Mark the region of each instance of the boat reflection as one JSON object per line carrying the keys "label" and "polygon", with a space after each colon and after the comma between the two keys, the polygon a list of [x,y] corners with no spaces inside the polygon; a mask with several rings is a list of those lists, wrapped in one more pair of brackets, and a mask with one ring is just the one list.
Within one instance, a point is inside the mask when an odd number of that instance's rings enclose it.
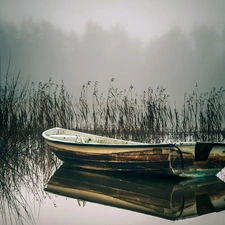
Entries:
{"label": "boat reflection", "polygon": [[176,220],[200,216],[204,214],[221,211],[225,209],[225,183],[216,177],[211,177],[198,179],[184,180],[179,180],[167,177],[150,177],[146,173],[145,175],[124,173],[99,173],[74,169],[63,164],[54,174],[49,181],[45,190],[51,193],[77,199],[134,211],[159,217],[171,220]]}

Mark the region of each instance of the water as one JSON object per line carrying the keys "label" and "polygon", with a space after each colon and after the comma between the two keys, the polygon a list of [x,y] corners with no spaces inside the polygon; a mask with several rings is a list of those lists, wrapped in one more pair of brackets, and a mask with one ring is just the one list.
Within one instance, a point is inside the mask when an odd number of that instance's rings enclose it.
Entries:
{"label": "water", "polygon": [[68,199],[61,197],[57,197],[55,200],[56,207],[51,201],[48,201],[42,206],[39,218],[36,220],[36,224],[41,225],[47,224],[62,225],[72,225],[76,224],[83,225],[89,224],[96,225],[104,224],[113,225],[117,224],[120,225],[139,225],[137,224],[147,225],[151,224],[158,225],[156,224],[163,225],[175,224],[190,225],[200,224],[209,225],[220,225],[224,224],[224,219],[225,213],[223,212],[210,214],[195,218],[178,221],[175,222],[151,216],[120,209],[110,207],[92,203],[88,203],[83,207],[78,205],[76,200]]}
{"label": "water", "polygon": [[63,165],[49,154],[46,150],[40,151],[31,151],[31,155],[47,153],[42,158],[34,157],[32,158],[21,155],[18,161],[12,160],[14,165],[1,162],[0,173],[0,224],[5,225],[11,224],[16,225],[34,224],[39,225],[51,224],[58,225],[90,224],[95,225],[136,224],[157,224],[164,225],[175,224],[179,225],[192,224],[209,224],[220,225],[224,224],[225,210],[225,171],[219,175],[220,179],[217,176],[204,179],[183,180],[179,180],[163,177],[151,177],[148,175],[140,175],[112,173],[99,173],[75,169]]}
{"label": "water", "polygon": [[[70,198],[54,195],[54,199],[52,203],[48,202],[45,210],[43,209],[46,218],[53,218],[53,224],[73,224],[74,220],[78,224],[153,224],[161,224],[159,225],[173,224],[174,222],[166,219],[125,209],[117,208],[124,205],[117,201],[118,199],[124,201],[135,202],[134,206],[125,205],[133,209],[141,202],[141,206],[158,212],[161,216],[165,216],[162,209],[164,204],[164,211],[170,209],[174,212],[178,209],[178,220],[180,214],[196,216],[196,217],[187,219],[183,219],[175,222],[177,224],[224,224],[224,220],[225,212],[211,213],[200,216],[196,215],[196,196],[206,196],[206,201],[210,199],[213,205],[206,203],[200,201],[200,205],[205,213],[211,211],[225,209],[225,183],[216,178],[200,179],[197,181],[183,181],[179,182],[175,180],[161,180],[151,179],[144,177],[123,176],[116,174],[110,174],[110,176],[103,174],[98,175],[84,171],[77,171],[60,168],[51,179],[48,183],[68,189],[64,191],[64,195],[73,195],[82,196],[92,201],[106,202],[104,203],[117,205],[117,207],[112,207],[100,204],[80,201]],[[63,190],[51,187],[55,192],[59,191],[62,195]],[[93,196],[93,193],[104,194],[104,197],[100,196]],[[77,193],[73,192],[75,189],[81,191]],[[186,209],[180,209],[179,206],[184,206]],[[107,196],[114,196],[113,200]],[[46,212],[51,212],[51,216]],[[169,214],[173,218],[173,213]],[[40,221],[40,225],[45,224]]]}
{"label": "water", "polygon": [[[125,175],[110,173],[97,174],[92,172],[76,170],[63,166],[53,172],[53,174],[43,187],[44,183],[40,185],[34,186],[27,184],[15,192],[11,191],[11,205],[16,196],[26,204],[27,213],[21,210],[22,215],[26,218],[26,221],[15,214],[15,209],[12,209],[8,215],[6,215],[6,220],[1,219],[1,224],[33,224],[41,225],[50,224],[58,225],[87,224],[105,224],[110,225],[121,224],[157,224],[164,225],[176,223],[177,224],[216,224],[220,225],[224,224],[225,208],[225,183],[216,177],[196,180],[180,181],[163,178],[158,179],[155,177],[152,179],[145,175],[141,176]],[[206,213],[205,215],[197,216],[197,206],[200,213]],[[193,218],[181,218],[184,216],[193,216]],[[156,212],[158,215],[151,216],[152,212]],[[170,217],[171,221],[161,217]],[[202,197],[197,204],[197,197]],[[175,217],[179,219],[174,222]],[[86,201],[81,200],[82,197]]]}

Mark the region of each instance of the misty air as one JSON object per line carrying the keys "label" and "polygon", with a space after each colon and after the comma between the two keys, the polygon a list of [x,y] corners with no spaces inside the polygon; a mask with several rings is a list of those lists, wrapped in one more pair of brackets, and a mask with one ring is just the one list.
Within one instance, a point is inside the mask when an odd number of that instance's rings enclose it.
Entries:
{"label": "misty air", "polygon": [[174,223],[181,224],[223,224],[225,205],[225,97],[225,2],[221,0],[170,0],[114,0],[41,0],[0,0],[0,210],[0,223],[4,225],[47,224],[118,224],[147,224],[151,223],[165,225]]}

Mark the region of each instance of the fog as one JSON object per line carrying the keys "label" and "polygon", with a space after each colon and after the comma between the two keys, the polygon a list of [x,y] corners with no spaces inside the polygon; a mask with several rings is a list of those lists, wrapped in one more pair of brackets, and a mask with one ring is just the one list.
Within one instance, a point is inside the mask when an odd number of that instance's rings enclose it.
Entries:
{"label": "fog", "polygon": [[115,77],[114,87],[123,90],[133,86],[133,92],[140,95],[150,87],[155,89],[159,86],[163,86],[170,97],[171,105],[182,103],[184,93],[192,93],[197,82],[200,92],[207,92],[215,87],[219,88],[224,85],[225,79],[225,0],[191,0],[187,1],[177,0],[133,0],[128,1],[122,0],[95,0],[91,1],[83,0],[32,0],[0,0],[0,45],[1,69],[2,75],[6,71],[9,54],[11,48],[11,71],[17,72],[21,69],[21,75],[26,78],[29,74],[31,81],[40,82],[46,82],[51,77],[55,83],[59,84],[63,80],[67,90],[74,96],[79,96],[82,86],[91,81],[90,89],[97,80],[100,91],[106,92],[111,79]]}

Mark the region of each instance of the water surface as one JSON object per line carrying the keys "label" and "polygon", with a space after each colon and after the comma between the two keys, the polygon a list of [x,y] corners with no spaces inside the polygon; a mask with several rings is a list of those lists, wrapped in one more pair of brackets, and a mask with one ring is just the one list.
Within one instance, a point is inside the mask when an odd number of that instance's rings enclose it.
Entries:
{"label": "water surface", "polygon": [[41,162],[33,161],[27,162],[28,166],[20,163],[13,170],[8,164],[4,164],[1,169],[0,190],[1,202],[0,207],[1,211],[0,224],[6,225],[11,224],[15,225],[30,224],[44,225],[47,224],[62,225],[85,224],[106,224],[110,225],[121,224],[145,224],[158,224],[162,225],[173,224],[203,224],[205,225],[210,224],[220,225],[224,224],[225,210],[225,183],[221,180],[225,180],[222,172],[220,178],[214,177],[205,179],[187,180],[175,180],[170,178],[160,177],[152,177],[148,175],[132,174],[99,173],[69,168],[57,161],[51,156]]}

